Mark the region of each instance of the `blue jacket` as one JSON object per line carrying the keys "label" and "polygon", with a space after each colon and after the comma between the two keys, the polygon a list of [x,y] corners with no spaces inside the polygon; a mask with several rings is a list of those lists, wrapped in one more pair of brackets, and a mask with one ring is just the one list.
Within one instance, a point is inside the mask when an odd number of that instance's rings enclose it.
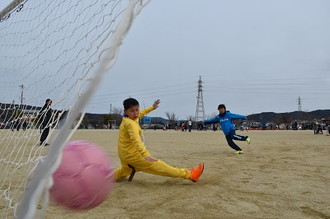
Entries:
{"label": "blue jacket", "polygon": [[235,114],[231,113],[230,111],[226,111],[226,113],[217,115],[217,116],[211,119],[207,120],[204,121],[204,124],[209,124],[219,122],[223,131],[225,135],[227,135],[229,134],[231,130],[235,130],[235,127],[232,121],[232,119],[247,119],[247,117],[243,115]]}

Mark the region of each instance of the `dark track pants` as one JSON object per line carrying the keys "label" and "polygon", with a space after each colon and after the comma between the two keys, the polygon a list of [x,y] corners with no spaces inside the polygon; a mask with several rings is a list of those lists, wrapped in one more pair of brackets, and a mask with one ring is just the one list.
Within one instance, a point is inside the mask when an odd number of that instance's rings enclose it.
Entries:
{"label": "dark track pants", "polygon": [[42,144],[46,139],[49,133],[50,129],[49,125],[48,127],[44,128],[41,135],[40,140],[40,144]]}
{"label": "dark track pants", "polygon": [[227,141],[229,146],[235,150],[238,151],[238,150],[242,150],[239,146],[235,144],[233,140],[244,141],[248,138],[248,136],[244,136],[238,135],[235,133],[235,130],[231,130],[229,134],[227,135],[225,135]]}

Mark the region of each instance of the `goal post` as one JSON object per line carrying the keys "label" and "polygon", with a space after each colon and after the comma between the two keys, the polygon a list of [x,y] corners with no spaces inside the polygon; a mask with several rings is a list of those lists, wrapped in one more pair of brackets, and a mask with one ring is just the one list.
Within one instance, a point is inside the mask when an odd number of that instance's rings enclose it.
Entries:
{"label": "goal post", "polygon": [[2,21],[9,18],[11,13],[12,12],[16,9],[17,10],[21,10],[21,8],[22,8],[24,4],[23,3],[28,0],[13,0],[10,4],[1,10],[1,7],[0,10],[0,21]]}
{"label": "goal post", "polygon": [[[2,63],[0,67],[1,80],[0,85],[0,145],[0,218],[31,218],[42,217],[48,202],[48,190],[52,184],[52,174],[59,164],[63,147],[79,125],[83,117],[89,101],[99,86],[105,73],[109,72],[117,57],[120,47],[134,20],[148,1],[138,0],[110,0],[100,1],[96,0],[88,1],[79,0],[65,1],[54,1],[46,0],[42,1],[14,0],[4,10],[0,10],[0,59]],[[42,115],[42,107],[48,99],[52,99],[52,105],[46,107],[46,113],[51,111],[51,119],[45,124],[45,115]],[[51,145],[40,144],[40,134],[45,128],[49,128],[47,140]],[[38,210],[38,205],[43,207]]]}

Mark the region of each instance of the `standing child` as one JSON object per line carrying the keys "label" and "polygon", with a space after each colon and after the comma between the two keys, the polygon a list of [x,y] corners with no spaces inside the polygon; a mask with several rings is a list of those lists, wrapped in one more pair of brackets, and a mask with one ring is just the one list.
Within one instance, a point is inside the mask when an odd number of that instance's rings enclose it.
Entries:
{"label": "standing child", "polygon": [[117,180],[124,178],[131,174],[132,171],[131,166],[137,171],[141,171],[152,174],[164,176],[188,179],[194,182],[197,182],[203,172],[204,164],[200,162],[199,166],[190,171],[186,169],[176,168],[169,165],[164,162],[153,157],[151,155],[146,148],[143,142],[142,135],[142,131],[139,124],[139,118],[141,118],[145,115],[158,107],[160,100],[156,100],[153,105],[140,111],[139,108],[139,103],[136,99],[128,98],[123,102],[124,108],[124,116],[119,129],[118,149],[118,153],[121,163],[121,167],[115,170],[115,176]]}
{"label": "standing child", "polygon": [[238,145],[237,146],[233,140],[244,141],[246,141],[249,145],[251,140],[248,136],[245,136],[237,135],[235,131],[235,127],[232,121],[232,119],[241,119],[245,120],[247,116],[236,114],[234,114],[228,111],[226,111],[226,108],[224,104],[220,104],[218,107],[219,113],[220,114],[209,120],[205,120],[203,124],[208,124],[215,123],[219,122],[222,129],[224,133],[229,146],[234,149],[236,154],[241,154],[244,152],[243,151]]}
{"label": "standing child", "polygon": [[191,132],[192,126],[192,121],[193,120],[189,119],[188,124],[188,128],[189,132]]}

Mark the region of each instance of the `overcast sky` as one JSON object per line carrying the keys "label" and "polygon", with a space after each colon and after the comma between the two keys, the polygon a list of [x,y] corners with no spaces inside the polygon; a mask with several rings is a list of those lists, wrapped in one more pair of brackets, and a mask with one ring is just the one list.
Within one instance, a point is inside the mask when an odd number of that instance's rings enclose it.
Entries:
{"label": "overcast sky", "polygon": [[149,115],[165,117],[165,112],[174,112],[181,120],[195,114],[197,99],[197,82],[200,75],[204,83],[203,99],[206,115],[217,113],[217,104],[224,103],[230,111],[246,115],[263,112],[289,112],[298,110],[298,99],[300,95],[302,110],[309,111],[320,109],[330,109],[330,1],[326,0],[233,0],[229,1],[217,0],[185,0],[173,1],[151,1],[137,18],[120,51],[119,59],[90,104],[89,111],[100,112],[108,112],[111,107],[122,107],[122,101],[129,96],[139,100],[141,107],[148,106],[157,98],[161,99],[160,107]]}
{"label": "overcast sky", "polygon": [[330,109],[330,0],[324,0],[172,0],[162,1],[152,0],[136,19],[120,50],[118,59],[112,70],[106,75],[102,85],[94,96],[87,110],[96,113],[109,113],[110,108],[122,108],[122,101],[130,96],[138,99],[142,108],[151,105],[156,98],[162,99],[158,109],[148,115],[164,117],[166,112],[175,113],[180,120],[195,115],[197,99],[197,81],[201,75],[203,82],[203,98],[206,115],[212,115],[217,112],[217,104],[224,103],[230,111],[245,115],[264,112],[289,112],[298,110],[298,99],[300,95],[302,110]]}

